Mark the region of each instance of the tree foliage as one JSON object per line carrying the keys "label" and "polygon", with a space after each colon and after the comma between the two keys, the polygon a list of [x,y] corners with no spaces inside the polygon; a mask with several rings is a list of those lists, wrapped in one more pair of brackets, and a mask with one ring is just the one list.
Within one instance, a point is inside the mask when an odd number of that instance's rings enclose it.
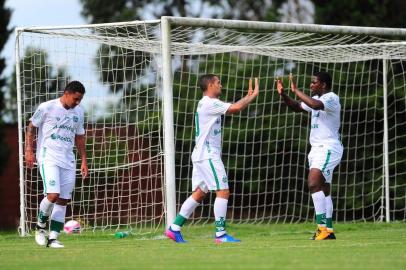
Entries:
{"label": "tree foliage", "polygon": [[245,0],[227,0],[223,1],[209,0],[199,0],[197,1],[187,0],[118,0],[114,1],[102,0],[79,0],[82,4],[82,15],[92,23],[117,22],[156,18],[160,18],[161,16],[206,17],[230,19],[253,20],[277,20],[277,8],[285,1],[281,0],[276,0],[272,1],[266,0],[251,1]]}
{"label": "tree foliage", "polygon": [[372,27],[405,27],[404,13],[403,12],[406,8],[406,1],[400,0],[360,0],[356,1],[350,0],[332,0],[328,1],[318,0],[313,0],[316,12],[315,18],[315,22],[319,24],[340,25],[365,26]]}
{"label": "tree foliage", "polygon": [[[4,142],[5,132],[3,126],[4,126],[3,117],[3,113],[5,106],[5,101],[4,88],[7,83],[6,79],[3,74],[6,66],[5,58],[0,56],[0,145],[6,146],[0,148],[0,169],[3,167],[8,159],[9,154],[9,150]],[[0,0],[0,52],[2,51],[13,29],[9,29],[8,27],[10,20],[12,11],[8,8],[5,7],[5,0]]]}
{"label": "tree foliage", "polygon": [[[306,179],[303,168],[306,163],[306,153],[308,141],[308,131],[305,127],[309,125],[309,117],[305,114],[301,117],[297,117],[283,105],[268,107],[264,105],[280,100],[275,92],[261,92],[260,101],[254,109],[250,107],[239,115],[225,118],[223,134],[223,152],[234,153],[223,158],[228,166],[230,179],[236,180],[233,190],[238,194],[251,194],[250,198],[266,205],[283,200],[293,205],[300,204],[309,205],[308,201],[303,201],[303,196],[290,196],[291,187],[286,179],[295,172],[297,179]],[[291,72],[307,70],[302,78],[303,88],[308,86],[312,70],[319,69],[338,74],[334,79],[335,90],[342,98],[342,118],[346,124],[342,125],[343,143],[347,149],[340,169],[346,176],[338,180],[336,193],[343,194],[338,202],[341,208],[338,214],[341,220],[353,215],[374,216],[379,208],[381,193],[376,191],[373,183],[381,181],[382,174],[374,169],[382,167],[382,160],[376,157],[376,145],[382,145],[383,135],[383,99],[376,99],[383,94],[381,69],[382,61],[375,60],[362,63],[351,63],[335,64],[333,69],[327,65],[312,63],[297,63]],[[266,57],[252,57],[252,62],[248,65],[240,65],[236,53],[222,55],[221,66],[215,59],[219,56],[213,55],[201,58],[206,62],[199,66],[197,72],[187,72],[192,58],[185,57],[181,59],[178,68],[174,70],[173,91],[175,115],[175,145],[177,153],[184,153],[176,155],[177,179],[189,178],[190,153],[193,148],[193,131],[192,122],[197,100],[188,98],[191,91],[198,91],[197,84],[198,74],[209,73],[222,74],[226,69],[232,78],[220,78],[227,81],[222,99],[232,102],[243,96],[247,79],[254,75],[264,78],[272,77],[262,63],[270,65],[279,65],[283,69],[282,63]],[[202,17],[207,15],[216,18],[256,20],[279,20],[278,8],[286,1],[253,1],[234,0],[220,1],[195,1],[202,7],[195,10],[191,6],[193,1],[165,1],[157,0],[147,1],[121,0],[112,2],[100,0],[81,0],[83,7],[82,15],[93,23],[124,21],[146,18],[148,14],[155,18],[166,15]],[[405,5],[401,0],[393,1],[325,1],[313,0],[316,10],[315,19],[317,23],[330,24],[398,27],[403,25],[400,9]],[[406,143],[404,134],[406,118],[395,113],[406,109],[402,98],[404,79],[398,76],[389,84],[393,89],[388,98],[391,112],[400,124],[390,129],[390,138],[396,138],[391,145],[390,172],[392,176],[396,173],[406,174],[406,167],[395,162],[399,160],[406,160],[405,150],[394,151],[398,146]],[[103,75],[103,80],[113,84],[117,78],[121,88],[125,83],[125,79],[135,71],[127,70],[125,62],[114,56],[99,66],[105,70],[120,70],[125,73],[115,77],[108,74]],[[390,74],[398,74],[404,63],[394,63],[390,68]],[[274,186],[280,186],[280,193],[265,198],[260,194],[269,194]],[[273,79],[261,83],[261,89],[273,89]],[[405,202],[392,200],[395,209],[404,209]],[[377,82],[372,95],[366,96],[370,82]],[[346,196],[356,198],[360,194],[368,194],[360,200],[347,200]],[[297,190],[306,190],[302,182],[295,182]],[[348,188],[348,183],[357,183],[363,179],[370,184],[363,185],[353,184]],[[363,70],[369,66],[372,72],[365,77]],[[254,164],[258,167],[273,169],[255,170],[250,169]],[[403,178],[397,183],[403,188],[406,182]],[[134,51],[130,62],[137,59]],[[353,103],[362,110],[354,111]],[[134,87],[124,91],[140,91]],[[245,198],[239,198],[235,194],[235,199],[242,202]],[[355,162],[344,162],[355,157]],[[358,86],[347,90],[348,85]],[[375,135],[366,137],[364,132]],[[186,181],[178,181],[183,190],[182,184]],[[298,214],[288,212],[292,217]],[[116,52],[122,49],[112,48]],[[113,63],[120,63],[114,68]],[[152,113],[145,110],[145,115]]]}
{"label": "tree foliage", "polygon": [[[26,104],[27,108],[25,110],[28,112],[33,112],[38,104],[58,97],[69,80],[69,76],[64,68],[55,68],[49,61],[48,53],[43,49],[31,47],[27,47],[23,55],[22,56],[19,64],[22,71],[20,75],[22,91],[22,100],[27,99],[33,101],[29,104]],[[17,113],[17,96],[16,73],[15,69],[9,81],[8,88],[10,97],[7,103],[6,116],[11,123],[16,123],[18,118]],[[25,117],[30,117],[30,115],[26,115]]]}

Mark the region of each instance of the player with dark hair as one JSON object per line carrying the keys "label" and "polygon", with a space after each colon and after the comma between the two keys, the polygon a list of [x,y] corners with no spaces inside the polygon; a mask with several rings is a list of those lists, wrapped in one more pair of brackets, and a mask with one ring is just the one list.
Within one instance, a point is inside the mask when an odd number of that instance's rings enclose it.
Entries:
{"label": "player with dark hair", "polygon": [[259,89],[258,79],[255,77],[255,86],[252,90],[252,80],[249,81],[249,87],[247,95],[234,104],[222,102],[218,99],[221,95],[222,86],[218,76],[211,74],[207,74],[200,77],[199,82],[200,87],[203,92],[203,97],[198,103],[195,115],[195,139],[196,143],[192,155],[193,168],[192,177],[192,195],[185,200],[173,224],[167,229],[166,234],[169,238],[177,242],[181,243],[185,242],[180,231],[182,226],[201,202],[209,191],[216,191],[216,198],[214,204],[215,228],[215,243],[230,242],[241,242],[233,237],[226,232],[226,217],[228,200],[230,193],[228,183],[228,178],[221,157],[221,116],[225,114],[234,114],[239,112],[246,108],[258,95]]}
{"label": "player with dark hair", "polygon": [[301,101],[296,101],[290,98],[286,93],[280,79],[276,80],[277,90],[287,106],[297,112],[311,112],[311,125],[310,138],[311,150],[308,156],[310,171],[308,177],[308,187],[312,197],[316,215],[316,220],[318,227],[316,232],[312,239],[316,240],[335,239],[332,223],[333,204],[332,199],[330,194],[332,177],[334,168],[340,163],[343,152],[343,147],[341,143],[339,131],[340,127],[340,115],[341,107],[339,97],[331,91],[332,83],[331,76],[325,72],[319,72],[314,74],[310,85],[311,93],[311,97],[305,94],[297,88],[291,75],[289,78],[291,89]]}
{"label": "player with dark hair", "polygon": [[[66,85],[63,95],[59,98],[41,103],[31,118],[26,130],[25,151],[26,164],[28,168],[33,168],[36,159],[42,179],[45,196],[40,204],[36,229],[35,240],[38,245],[54,248],[61,248],[65,247],[56,239],[64,225],[67,202],[71,199],[71,195],[75,184],[76,171],[76,163],[73,148],[75,144],[81,160],[81,170],[82,178],[85,179],[88,175],[88,168],[86,160],[84,120],[84,111],[79,105],[85,93],[85,89],[81,82],[73,81]],[[50,224],[50,232],[47,241],[46,236],[47,233],[46,228],[49,218],[51,219]],[[34,154],[34,140],[37,134],[36,153],[36,157]]]}

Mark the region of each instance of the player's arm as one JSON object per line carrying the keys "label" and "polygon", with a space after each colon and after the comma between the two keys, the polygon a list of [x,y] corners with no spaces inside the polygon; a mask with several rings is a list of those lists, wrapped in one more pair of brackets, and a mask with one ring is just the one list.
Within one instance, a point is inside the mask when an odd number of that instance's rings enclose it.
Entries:
{"label": "player's arm", "polygon": [[37,128],[33,125],[31,121],[30,121],[26,129],[25,144],[25,158],[27,167],[32,169],[34,166],[35,161],[34,148],[34,142],[37,131]]}
{"label": "player's arm", "polygon": [[319,100],[314,99],[311,97],[305,94],[297,88],[296,84],[294,83],[292,74],[289,75],[289,80],[291,85],[291,89],[299,99],[305,103],[306,105],[312,109],[317,110],[323,110],[324,108],[324,103]]}
{"label": "player's arm", "polygon": [[284,90],[283,84],[282,83],[280,79],[277,79],[276,82],[277,90],[279,94],[282,98],[287,106],[296,112],[303,112],[305,111],[301,106],[299,101],[294,100],[288,96]]}
{"label": "player's arm", "polygon": [[81,171],[82,177],[83,179],[87,178],[88,174],[87,155],[86,156],[85,141],[85,135],[76,135],[75,138],[75,144],[79,155],[81,159]]}
{"label": "player's arm", "polygon": [[234,114],[240,112],[246,108],[258,95],[259,93],[259,85],[258,78],[255,78],[255,86],[253,90],[252,87],[252,79],[249,80],[249,87],[247,95],[235,103],[230,106],[226,112],[227,115]]}

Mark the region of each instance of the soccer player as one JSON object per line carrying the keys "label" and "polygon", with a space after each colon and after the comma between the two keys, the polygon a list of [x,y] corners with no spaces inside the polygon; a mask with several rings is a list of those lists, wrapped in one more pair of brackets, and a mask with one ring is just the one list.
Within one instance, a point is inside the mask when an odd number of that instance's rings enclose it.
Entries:
{"label": "soccer player", "polygon": [[[88,175],[88,168],[86,159],[85,142],[84,117],[84,111],[79,105],[85,93],[85,87],[78,81],[72,81],[66,85],[63,95],[59,98],[41,103],[31,118],[26,131],[26,137],[25,152],[26,164],[28,168],[33,168],[36,159],[42,177],[44,190],[44,197],[40,204],[35,236],[35,240],[38,245],[54,248],[64,248],[63,244],[57,240],[59,234],[64,225],[67,201],[71,199],[71,195],[75,184],[75,175],[76,163],[73,148],[75,143],[81,160],[81,170],[82,178],[85,179]],[[46,238],[46,226],[50,216],[50,232],[47,240]],[[34,155],[34,139],[38,128],[38,132],[36,146],[36,158]]]}
{"label": "soccer player", "polygon": [[285,93],[281,80],[277,78],[277,90],[287,106],[297,112],[311,112],[311,125],[310,138],[311,150],[308,156],[309,165],[310,169],[308,177],[308,187],[311,194],[316,214],[316,222],[318,226],[315,234],[312,239],[316,240],[335,239],[332,223],[333,204],[330,193],[330,186],[334,168],[340,163],[343,152],[343,147],[340,140],[339,127],[340,129],[340,113],[341,107],[339,97],[331,91],[332,81],[331,76],[325,72],[317,72],[313,77],[310,86],[312,97],[305,94],[296,87],[291,74],[289,78],[291,90],[301,101],[299,102],[292,99]]}
{"label": "soccer player", "polygon": [[221,94],[222,86],[218,76],[211,74],[207,74],[200,77],[199,82],[200,87],[203,92],[203,97],[198,103],[195,115],[195,147],[192,154],[193,171],[192,172],[192,195],[186,199],[174,221],[166,231],[166,236],[175,241],[181,243],[186,242],[183,238],[180,230],[184,223],[191,215],[204,198],[209,191],[216,191],[216,198],[214,204],[215,228],[215,243],[230,242],[241,242],[233,237],[226,232],[226,218],[228,199],[230,194],[227,175],[221,157],[221,116],[225,114],[234,114],[240,112],[245,108],[258,96],[259,90],[258,78],[255,78],[255,86],[252,90],[252,80],[249,80],[249,87],[247,95],[234,104],[226,103],[219,100]]}

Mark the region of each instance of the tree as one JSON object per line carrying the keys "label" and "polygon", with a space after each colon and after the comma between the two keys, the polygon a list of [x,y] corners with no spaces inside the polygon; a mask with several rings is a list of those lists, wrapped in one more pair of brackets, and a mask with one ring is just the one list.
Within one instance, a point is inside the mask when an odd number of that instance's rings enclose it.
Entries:
{"label": "tree", "polygon": [[[0,52],[2,51],[7,41],[12,30],[8,28],[11,16],[11,10],[5,7],[5,0],[0,0]],[[4,94],[3,89],[6,84],[6,78],[4,78],[3,73],[6,66],[5,58],[0,58],[0,145],[7,146],[4,142],[4,129],[2,126],[4,125],[3,118],[3,112],[5,105]],[[8,159],[9,151],[8,147],[0,147],[0,170],[4,166]]]}
{"label": "tree", "polygon": [[[274,20],[277,16],[276,8],[280,6],[283,1],[279,0],[273,1],[277,4],[272,5],[270,1],[264,0],[260,1],[234,0],[223,1],[205,0],[197,1],[175,0],[168,1],[164,0],[143,0],[139,1],[131,0],[119,0],[115,1],[101,0],[80,0],[83,6],[82,11],[82,15],[91,23],[99,23],[128,21],[146,19],[150,16],[154,18],[159,18],[162,16],[183,16],[200,17],[208,15],[215,18],[258,20]],[[142,69],[126,68],[131,67],[132,63],[139,63],[143,61],[148,61],[148,56],[140,52],[128,49],[105,45],[100,47],[97,59],[102,59],[96,63],[101,71],[100,80],[110,84],[110,90],[115,91],[120,91],[126,88],[126,79],[142,74]],[[125,33],[130,32],[131,29],[116,30]],[[239,9],[233,9],[232,6],[239,6]],[[118,33],[112,33],[114,36]]]}
{"label": "tree", "polygon": [[319,24],[340,25],[368,26],[381,27],[405,27],[404,16],[402,11],[406,9],[406,1],[400,0],[360,0],[356,1],[348,0],[332,0],[328,1],[318,0],[313,0],[315,7],[315,22]]}
{"label": "tree", "polygon": [[[219,1],[209,0],[194,1],[176,0],[167,1],[161,0],[138,1],[132,0],[119,0],[115,1],[101,0],[80,0],[83,6],[82,15],[91,23],[115,22],[157,18],[164,16],[183,16],[251,20],[276,20],[279,16],[277,10],[284,1],[278,0],[273,1],[265,0],[258,1],[236,0]],[[143,121],[138,121],[137,116],[142,120],[144,114],[146,119],[154,119],[159,126],[159,118],[152,115],[159,113],[151,107],[154,103],[147,100],[150,96],[143,97],[141,93],[146,88],[155,88],[150,81],[146,87],[133,82],[128,78],[134,78],[149,69],[149,54],[119,47],[102,45],[97,52],[99,60],[96,64],[101,71],[99,80],[110,83],[110,90],[115,92],[120,91],[124,92],[121,106],[128,106],[130,113],[125,120],[136,123],[138,131],[156,132],[157,128],[149,131],[148,126],[143,126]],[[192,74],[189,79],[181,76],[180,69],[185,74],[189,68],[190,57],[180,59],[179,67],[175,71],[174,86],[174,93],[174,97],[183,97],[187,92],[186,85],[194,85],[195,79]],[[193,127],[184,127],[176,130],[175,148],[180,149],[190,149],[191,140],[183,140],[183,137],[193,139]],[[193,115],[196,100],[183,100],[174,99],[175,120],[179,114]],[[186,176],[190,159],[176,155],[176,165],[180,176]],[[235,129],[230,128],[225,132],[232,133],[233,143],[226,146],[241,151],[246,151],[237,145]],[[248,76],[241,66],[238,72],[239,76]],[[132,94],[128,92],[137,93],[137,99],[133,98],[125,99]],[[230,175],[243,180],[241,170],[238,175]],[[117,29],[117,31],[138,32],[128,29]],[[236,89],[242,86],[243,82],[239,82],[239,85],[235,85]],[[137,113],[132,113],[134,108],[138,108]],[[187,119],[188,123],[193,123],[193,119]],[[234,158],[231,162],[242,162]],[[134,62],[140,69],[134,69]],[[232,8],[238,6],[239,8]]]}
{"label": "tree", "polygon": [[[273,20],[277,19],[277,8],[285,1],[279,0],[272,1],[266,0],[255,1],[241,0],[228,0],[224,1],[208,0],[193,1],[181,0],[118,0],[114,1],[102,0],[80,0],[83,6],[82,15],[92,23],[115,22],[159,18],[162,16],[205,17],[250,20]],[[240,7],[235,10],[236,6]]]}
{"label": "tree", "polygon": [[[406,110],[404,94],[404,87],[405,83],[404,76],[394,76],[394,74],[401,74],[405,72],[404,68],[405,64],[405,60],[391,60],[389,63],[388,78],[394,78],[387,83],[389,89],[387,98],[389,106],[388,121],[392,124],[396,118],[396,124],[389,127],[389,136],[390,140],[389,147],[389,169],[391,181],[390,191],[391,205],[391,209],[393,216],[402,218],[402,212],[406,205],[405,201],[401,199],[401,196],[395,196],[392,194],[405,194],[406,190],[406,178],[403,176],[406,172],[406,151],[403,146],[406,144],[406,114],[400,113]],[[315,7],[315,22],[321,24],[344,25],[376,27],[405,27],[404,17],[402,11],[406,9],[406,1],[402,0],[360,0],[356,1],[346,0],[332,0],[328,1],[318,0],[313,0]],[[377,136],[368,139],[363,148],[357,147],[357,156],[365,156],[366,163],[367,165],[364,170],[370,172],[364,175],[360,174],[359,177],[369,180],[374,178],[373,168],[378,168],[384,165],[379,159],[370,158],[374,156],[373,148],[367,146],[383,143],[383,132],[377,132]],[[344,114],[344,119],[350,123],[365,123],[366,130],[372,131],[376,130],[379,131],[383,129],[380,122],[383,117],[383,113],[378,110],[374,118],[371,119],[371,115],[362,111],[354,113],[350,113],[344,106],[343,110],[348,112]],[[382,61],[371,61],[372,70],[382,70]],[[361,96],[361,91],[358,97],[366,104],[374,98]],[[349,147],[354,147],[359,144],[357,140],[349,140],[346,145]],[[376,90],[376,95],[383,96],[383,90],[381,84]],[[358,167],[361,168],[360,160],[348,166]],[[346,127],[344,126],[342,132],[346,134],[346,130],[351,129],[351,124]],[[383,99],[379,104],[375,104],[379,108],[383,108]],[[382,82],[382,76],[378,76],[380,85]],[[367,185],[368,190],[373,188],[369,185]],[[382,177],[379,173],[374,177]],[[371,196],[368,196],[364,199],[369,200]],[[379,201],[376,197],[374,201]],[[361,69],[357,71],[361,73]]]}
{"label": "tree", "polygon": [[[41,103],[51,99],[57,98],[69,80],[69,76],[64,68],[59,68],[55,70],[51,64],[49,63],[48,54],[45,50],[31,47],[27,47],[20,61],[20,67],[24,67],[20,78],[22,87],[22,101],[26,98],[34,98],[34,102],[30,104],[26,104],[26,106],[32,106],[32,108],[26,108],[26,112],[33,112],[37,106]],[[15,69],[9,81],[8,87],[10,96],[7,102],[6,112],[5,115],[10,123],[16,123],[18,118],[17,111],[17,96],[16,73]]]}
{"label": "tree", "polygon": [[[259,104],[255,110],[266,114],[257,116],[264,128],[259,132],[255,132],[254,123],[247,120],[256,112],[249,108],[238,116],[240,121],[234,121],[227,117],[223,133],[224,139],[224,152],[231,152],[236,154],[225,157],[225,162],[238,169],[229,172],[230,179],[284,179],[289,176],[289,170],[297,171],[297,176],[304,179],[303,171],[293,163],[286,169],[287,160],[305,161],[307,140],[303,140],[308,132],[307,129],[294,129],[298,126],[306,126],[310,123],[307,114],[300,118],[294,118],[292,112],[286,113],[275,106],[273,112]],[[261,20],[271,20],[280,19],[287,22],[309,22],[313,13],[312,2],[295,0],[279,1],[257,1],[228,0],[224,1],[196,1],[201,7],[196,11],[190,1],[137,1],[123,0],[113,3],[101,0],[81,0],[84,6],[82,14],[92,23],[123,21],[138,19],[146,19],[148,12],[156,19],[162,15],[191,16],[197,17],[210,16],[215,18]],[[338,181],[363,178],[374,179],[375,174],[366,175],[363,171],[371,171],[382,166],[381,162],[374,157],[374,145],[382,143],[382,132],[376,132],[376,136],[370,136],[363,142],[364,136],[350,133],[358,123],[366,123],[365,129],[369,132],[381,129],[381,115],[379,111],[374,118],[364,110],[357,113],[352,112],[352,108],[343,106],[343,116],[345,124],[342,129],[345,145],[352,149],[356,148],[359,161],[342,166],[343,173],[355,172],[346,178]],[[363,18],[356,13],[366,9],[368,15],[377,11],[375,3],[363,9],[370,1],[355,3],[351,1],[343,1],[347,6],[339,1],[328,2],[315,0],[315,22],[327,24],[377,25],[375,18]],[[180,99],[174,99],[175,119],[181,114],[184,122],[193,124],[193,114],[197,101],[188,99],[187,91],[193,91],[190,86],[196,85],[197,78],[195,72],[186,72],[193,56],[180,58],[179,68],[174,70],[173,96]],[[270,76],[260,64],[275,61],[266,57],[252,59],[252,67],[246,68],[238,64],[237,56],[231,53],[223,55],[221,67],[215,64],[216,55],[211,55],[203,58],[206,64],[200,66],[195,58],[192,62],[199,67],[199,73],[208,72],[219,74],[230,68],[237,78],[247,78],[254,74],[264,77]],[[338,73],[341,68],[349,71],[334,82],[342,88],[334,91],[346,91],[345,85],[354,85],[368,78],[362,76],[361,66],[356,63],[344,63],[336,67]],[[176,129],[175,147],[178,153],[193,147],[193,128],[189,125],[177,124]],[[120,58],[111,58],[110,65],[102,65],[103,69],[114,71],[114,78],[119,80],[118,86],[125,85],[125,78],[131,78],[131,74],[118,75],[116,71],[125,71],[128,64]],[[257,184],[238,181],[234,189],[237,194],[245,194],[249,190],[253,194],[269,193],[268,187],[257,181],[251,181]],[[224,99],[231,102],[243,95],[242,89],[246,88],[243,79],[228,84],[225,89],[234,89],[230,92],[225,90]],[[176,154],[177,178],[188,178],[190,159],[186,153],[182,156]],[[354,89],[353,99],[361,102],[360,107],[370,108],[375,97],[362,97],[369,82],[365,81],[359,89]],[[377,15],[379,19],[386,18],[385,26],[395,26],[402,22],[397,15],[392,21],[384,16],[390,16],[394,12],[386,8]],[[278,170],[273,170],[274,175],[267,175],[268,170],[245,170],[245,164],[260,164],[260,166],[282,168]],[[305,77],[310,78],[313,63],[297,63],[293,68],[292,73],[304,70],[308,71]],[[375,200],[375,193],[371,192],[370,195],[364,197],[364,203],[373,207],[361,210],[372,214]],[[282,192],[278,195],[282,198],[289,198],[288,180],[280,183]],[[280,99],[275,93],[265,93],[263,98],[263,104]],[[286,154],[277,156],[271,162],[268,157],[269,153],[282,152]],[[364,65],[380,66],[379,61],[369,61]],[[381,81],[382,77],[374,72],[370,77],[376,77],[376,81]],[[316,69],[326,69],[326,65],[314,64]],[[108,76],[104,75],[102,80],[112,83]],[[271,89],[272,85],[262,85],[261,89]],[[340,182],[340,188],[347,189],[346,183]],[[341,12],[337,16],[337,10],[348,10],[351,12]],[[283,144],[287,140],[293,140],[285,145],[293,148],[289,149]],[[401,134],[400,128],[390,132]],[[293,134],[291,138],[285,138],[283,134]],[[285,132],[278,132],[278,126],[285,129]],[[210,12],[210,7],[216,7],[216,12]],[[381,85],[376,91],[381,95],[382,89]],[[396,5],[390,2],[387,6],[392,8]],[[139,89],[126,89],[124,91],[139,91]],[[297,186],[297,190],[304,190],[304,186]],[[125,63],[117,66],[110,66],[115,63]],[[400,1],[395,1],[400,11]],[[282,127],[280,123],[287,123],[287,127]],[[398,93],[392,92],[396,95],[401,95],[400,87]],[[155,7],[154,11],[149,12],[151,6]],[[403,108],[399,101],[396,107]],[[406,155],[399,152],[401,159]],[[120,54],[129,55],[126,50]],[[398,125],[405,130],[404,125]],[[374,187],[368,185],[365,189]],[[301,137],[299,142],[294,140]],[[308,10],[301,10],[304,6]],[[406,143],[399,139],[399,143]],[[137,55],[133,52],[135,60]],[[349,205],[350,210],[354,205]],[[346,102],[347,106],[352,102]],[[401,172],[406,170],[402,167]],[[354,212],[348,211],[350,215]]]}

